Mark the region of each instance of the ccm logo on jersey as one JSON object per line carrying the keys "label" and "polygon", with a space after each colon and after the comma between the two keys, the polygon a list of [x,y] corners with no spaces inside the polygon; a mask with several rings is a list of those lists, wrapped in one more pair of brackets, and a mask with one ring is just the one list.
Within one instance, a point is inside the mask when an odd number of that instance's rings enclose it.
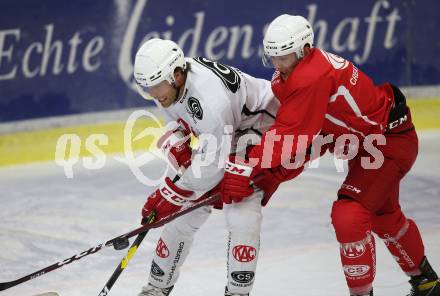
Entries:
{"label": "ccm logo on jersey", "polygon": [[238,164],[228,161],[227,161],[225,166],[225,170],[230,173],[233,174],[249,177],[250,176],[252,172],[252,168],[247,166]]}
{"label": "ccm logo on jersey", "polygon": [[403,115],[405,116],[401,117],[398,119],[388,124],[388,128],[389,130],[393,129],[407,121],[408,119],[407,115]]}
{"label": "ccm logo on jersey", "polygon": [[240,262],[249,262],[253,260],[256,256],[256,250],[254,247],[245,245],[238,245],[233,248],[232,253],[235,259]]}
{"label": "ccm logo on jersey", "polygon": [[361,189],[358,188],[354,186],[347,184],[343,183],[345,184],[342,184],[341,188],[342,188],[355,192],[357,194],[361,193],[362,192]]}
{"label": "ccm logo on jersey", "polygon": [[343,267],[344,271],[348,276],[357,277],[365,275],[369,270],[371,268],[367,265],[344,265]]}

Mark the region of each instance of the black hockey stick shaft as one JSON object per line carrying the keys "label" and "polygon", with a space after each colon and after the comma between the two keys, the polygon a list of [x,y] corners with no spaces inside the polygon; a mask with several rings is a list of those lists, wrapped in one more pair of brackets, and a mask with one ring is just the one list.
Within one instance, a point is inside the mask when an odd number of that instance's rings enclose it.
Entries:
{"label": "black hockey stick shaft", "polygon": [[137,237],[130,247],[127,254],[121,261],[99,294],[99,296],[104,296],[108,295],[109,292],[120,275],[124,270],[127,267],[128,263],[134,255],[138,248],[141,243],[147,234],[149,232],[147,231],[138,235]]}
{"label": "black hockey stick shaft", "polygon": [[[148,232],[148,229],[146,232],[140,233],[130,247],[128,251],[126,256],[122,259],[117,267],[101,291],[100,290],[99,296],[106,296],[109,292],[112,287],[126,267],[136,252]],[[147,218],[147,224],[152,224],[156,217],[156,213],[152,212]]]}
{"label": "black hockey stick shaft", "polygon": [[209,192],[205,193],[206,198],[199,198],[202,199],[191,206],[180,211],[172,214],[158,221],[151,224],[145,224],[131,231],[107,241],[107,242],[99,244],[87,250],[61,261],[15,280],[7,282],[0,282],[0,291],[2,291],[38,277],[71,263],[79,260],[89,255],[94,254],[106,247],[109,247],[122,239],[127,239],[133,237],[150,229],[160,227],[178,217],[198,208],[212,203],[219,199],[220,194],[214,194],[213,196],[210,190]]}
{"label": "black hockey stick shaft", "polygon": [[[17,285],[43,275],[47,273],[57,269],[63,266],[71,263],[84,257],[88,255],[93,254],[99,251],[104,247],[111,246],[111,242],[109,245],[99,244],[87,250],[64,260],[51,265],[35,272],[13,281],[5,282],[0,283],[0,291],[5,290]],[[112,241],[113,240],[109,240],[106,244]]]}

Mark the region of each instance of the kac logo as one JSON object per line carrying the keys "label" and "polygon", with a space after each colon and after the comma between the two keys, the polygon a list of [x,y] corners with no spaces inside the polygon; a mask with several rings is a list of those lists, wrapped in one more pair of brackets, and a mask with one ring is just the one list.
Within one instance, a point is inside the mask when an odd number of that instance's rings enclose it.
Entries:
{"label": "kac logo", "polygon": [[344,257],[352,259],[353,258],[357,258],[361,256],[365,253],[365,248],[366,250],[364,243],[361,241],[353,243],[345,243],[340,246],[341,253]]}
{"label": "kac logo", "polygon": [[320,51],[329,63],[337,70],[341,70],[346,68],[349,64],[349,62],[343,58],[334,54],[326,52],[327,51],[321,50]]}
{"label": "kac logo", "polygon": [[233,256],[237,261],[242,262],[249,262],[253,260],[256,256],[256,250],[254,247],[245,245],[238,245],[234,247],[232,251]]}

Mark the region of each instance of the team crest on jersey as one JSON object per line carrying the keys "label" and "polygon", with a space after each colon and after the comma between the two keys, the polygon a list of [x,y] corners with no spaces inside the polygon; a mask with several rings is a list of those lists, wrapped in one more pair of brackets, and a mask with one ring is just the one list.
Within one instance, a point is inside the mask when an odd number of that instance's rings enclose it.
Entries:
{"label": "team crest on jersey", "polygon": [[157,256],[161,257],[162,258],[167,258],[169,255],[169,250],[164,241],[160,238],[157,244],[156,251]]}
{"label": "team crest on jersey", "polygon": [[256,256],[256,250],[254,247],[245,245],[237,245],[232,249],[232,253],[235,259],[240,262],[249,262],[253,260]]}
{"label": "team crest on jersey", "polygon": [[349,64],[349,62],[343,58],[334,54],[326,52],[327,51],[321,50],[320,51],[329,63],[337,70],[341,70],[346,68]]}
{"label": "team crest on jersey", "polygon": [[187,105],[186,109],[187,111],[191,116],[194,119],[202,120],[203,118],[203,110],[200,104],[199,100],[193,97],[189,97],[187,101]]}

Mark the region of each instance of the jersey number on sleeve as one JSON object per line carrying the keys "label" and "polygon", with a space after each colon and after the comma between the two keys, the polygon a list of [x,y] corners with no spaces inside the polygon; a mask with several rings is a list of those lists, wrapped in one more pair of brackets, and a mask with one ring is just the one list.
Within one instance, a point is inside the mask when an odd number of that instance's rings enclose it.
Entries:
{"label": "jersey number on sleeve", "polygon": [[239,88],[240,88],[241,78],[235,69],[227,65],[212,61],[202,57],[197,57],[193,59],[200,64],[208,68],[214,72],[216,76],[217,76],[221,79],[223,83],[232,93],[236,93]]}

